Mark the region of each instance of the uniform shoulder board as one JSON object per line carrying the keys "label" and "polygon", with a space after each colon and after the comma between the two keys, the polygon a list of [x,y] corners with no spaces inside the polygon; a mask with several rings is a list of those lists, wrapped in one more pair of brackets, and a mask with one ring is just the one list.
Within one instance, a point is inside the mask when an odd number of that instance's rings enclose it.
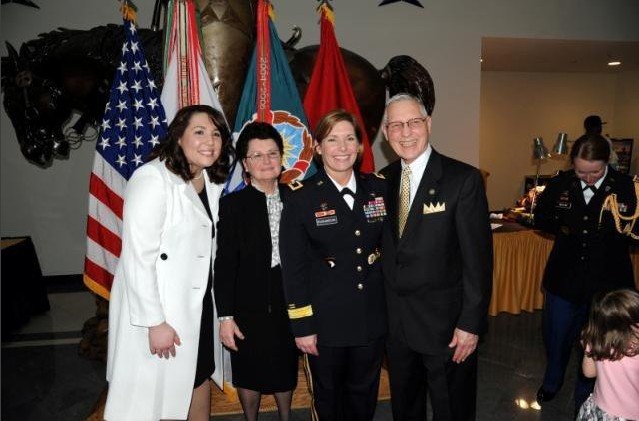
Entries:
{"label": "uniform shoulder board", "polygon": [[293,191],[297,190],[303,187],[303,183],[297,180],[291,181],[293,182],[288,183],[288,187]]}
{"label": "uniform shoulder board", "polygon": [[385,179],[385,176],[383,174],[376,172],[372,173],[374,176],[380,179]]}

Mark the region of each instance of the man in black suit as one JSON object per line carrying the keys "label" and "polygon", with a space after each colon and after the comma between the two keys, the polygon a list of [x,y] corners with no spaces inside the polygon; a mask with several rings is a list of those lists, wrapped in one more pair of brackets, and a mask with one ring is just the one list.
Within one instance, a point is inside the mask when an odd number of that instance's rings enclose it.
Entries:
{"label": "man in black suit", "polygon": [[488,208],[481,174],[476,168],[440,154],[429,145],[431,119],[422,103],[409,94],[397,94],[388,101],[384,116],[383,133],[400,159],[381,170],[388,182],[388,216],[383,235],[383,265],[389,321],[389,334],[387,344],[393,417],[397,421],[426,420],[426,392],[428,388],[433,408],[434,420],[474,420],[476,404],[477,358],[476,351],[479,335],[485,327],[492,282],[492,239],[488,215]]}

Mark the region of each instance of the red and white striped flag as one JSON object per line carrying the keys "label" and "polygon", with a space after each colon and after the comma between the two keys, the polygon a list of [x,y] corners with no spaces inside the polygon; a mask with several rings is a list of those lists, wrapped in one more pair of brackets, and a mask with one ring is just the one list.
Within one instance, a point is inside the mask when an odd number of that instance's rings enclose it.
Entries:
{"label": "red and white striped flag", "polygon": [[168,7],[169,13],[167,19],[167,33],[165,41],[165,76],[161,99],[169,124],[179,109],[188,105],[200,104],[209,105],[223,113],[221,105],[209,78],[203,61],[196,7],[193,0],[171,0]]}
{"label": "red and white striped flag", "polygon": [[163,108],[159,101],[157,89],[144,55],[134,22],[125,10],[124,29],[126,36],[122,49],[122,56],[114,77],[97,144],[92,173],[90,177],[88,218],[87,225],[87,252],[85,260],[84,283],[90,290],[108,300],[112,283],[119,259],[121,248],[123,197],[127,182],[135,170],[146,161],[146,157],[166,133],[166,119]]}

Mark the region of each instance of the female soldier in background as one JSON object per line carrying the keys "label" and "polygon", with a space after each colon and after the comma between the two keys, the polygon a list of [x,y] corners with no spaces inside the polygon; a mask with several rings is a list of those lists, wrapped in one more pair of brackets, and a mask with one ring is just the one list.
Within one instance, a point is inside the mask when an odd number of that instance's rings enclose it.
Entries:
{"label": "female soldier in background", "polygon": [[[633,180],[628,176],[620,173],[609,166],[610,149],[608,141],[600,135],[595,134],[579,138],[573,145],[570,155],[573,168],[554,177],[540,197],[535,211],[535,226],[555,235],[555,241],[545,269],[543,284],[545,299],[543,319],[543,333],[547,359],[547,364],[543,382],[536,397],[539,403],[552,400],[561,387],[572,347],[584,324],[592,297],[596,292],[634,287],[633,271],[629,253],[629,237],[618,232],[610,212],[602,212],[602,205],[609,195],[616,194],[620,212],[624,215],[631,215],[635,212],[636,200]],[[592,390],[593,382],[585,378],[579,370],[575,392],[575,403],[577,411]]]}

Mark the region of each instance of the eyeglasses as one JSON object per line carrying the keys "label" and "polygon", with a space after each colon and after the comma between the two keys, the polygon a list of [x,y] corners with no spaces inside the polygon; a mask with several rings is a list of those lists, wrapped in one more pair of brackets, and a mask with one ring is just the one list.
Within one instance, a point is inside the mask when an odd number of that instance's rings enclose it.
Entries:
{"label": "eyeglasses", "polygon": [[275,150],[265,153],[257,152],[249,155],[248,154],[246,158],[251,160],[254,161],[260,161],[264,160],[264,158],[269,161],[276,160],[280,158],[280,152],[276,150]]}
{"label": "eyeglasses", "polygon": [[404,122],[396,121],[387,123],[386,127],[389,132],[398,132],[402,131],[406,124],[412,130],[418,130],[424,128],[427,117],[422,117],[420,118],[414,118]]}

